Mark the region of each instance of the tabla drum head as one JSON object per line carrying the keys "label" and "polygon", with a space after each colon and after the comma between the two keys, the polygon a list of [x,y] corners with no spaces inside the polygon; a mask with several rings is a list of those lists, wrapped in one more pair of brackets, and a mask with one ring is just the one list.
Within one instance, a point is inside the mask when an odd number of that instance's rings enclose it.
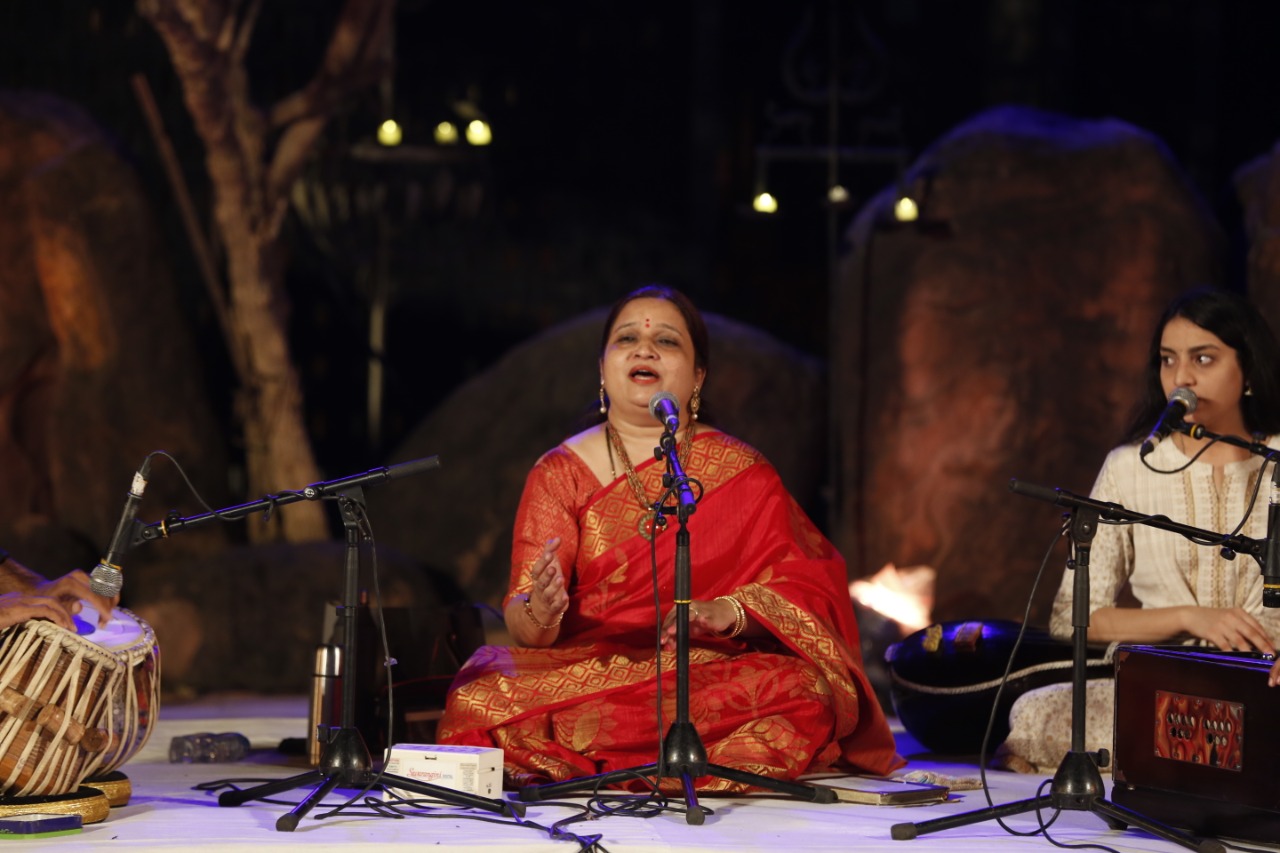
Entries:
{"label": "tabla drum head", "polygon": [[130,648],[137,644],[142,637],[144,632],[137,619],[119,608],[113,610],[109,621],[105,627],[99,627],[99,611],[87,602],[82,602],[82,611],[73,617],[76,633],[85,640],[107,649],[121,649]]}

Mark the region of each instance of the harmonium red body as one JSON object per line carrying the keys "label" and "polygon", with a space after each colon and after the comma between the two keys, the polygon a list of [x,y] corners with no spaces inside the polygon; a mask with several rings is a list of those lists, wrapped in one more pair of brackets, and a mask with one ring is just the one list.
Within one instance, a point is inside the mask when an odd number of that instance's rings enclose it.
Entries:
{"label": "harmonium red body", "polygon": [[1227,653],[1181,646],[1122,646],[1115,654],[1116,705],[1112,800],[1149,818],[1209,836],[1280,842],[1280,687],[1270,688],[1266,680],[1273,661],[1258,653]]}

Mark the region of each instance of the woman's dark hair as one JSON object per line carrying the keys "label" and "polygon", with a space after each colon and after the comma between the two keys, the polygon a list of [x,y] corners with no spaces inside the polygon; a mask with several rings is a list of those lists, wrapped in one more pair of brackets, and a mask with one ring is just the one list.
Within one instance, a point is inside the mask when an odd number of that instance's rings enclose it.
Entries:
{"label": "woman's dark hair", "polygon": [[600,354],[602,357],[608,346],[610,332],[623,308],[628,304],[638,299],[646,298],[666,300],[674,305],[680,312],[686,324],[694,349],[696,369],[706,370],[709,362],[709,339],[706,324],[700,312],[689,298],[680,291],[661,285],[646,285],[625,295],[614,304],[605,321],[601,336]]}
{"label": "woman's dark hair", "polygon": [[1218,288],[1202,286],[1185,292],[1168,305],[1156,326],[1148,353],[1143,396],[1125,436],[1125,442],[1136,442],[1146,436],[1167,405],[1167,401],[1160,379],[1162,335],[1167,324],[1175,318],[1181,317],[1212,333],[1235,351],[1245,383],[1251,393],[1240,400],[1245,427],[1253,434],[1270,435],[1280,433],[1280,347],[1270,327],[1252,304],[1239,294]]}

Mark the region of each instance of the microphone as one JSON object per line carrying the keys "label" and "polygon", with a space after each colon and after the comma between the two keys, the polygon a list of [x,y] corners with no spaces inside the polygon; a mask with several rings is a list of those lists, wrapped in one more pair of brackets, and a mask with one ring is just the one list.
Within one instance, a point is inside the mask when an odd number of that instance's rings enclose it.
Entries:
{"label": "microphone", "polygon": [[679,421],[679,404],[675,395],[670,392],[663,391],[655,394],[649,402],[649,412],[664,425],[667,430],[674,434],[678,431]]}
{"label": "microphone", "polygon": [[301,492],[302,497],[312,501],[331,495],[340,495],[345,491],[356,488],[375,485],[379,483],[404,477],[440,467],[439,456],[431,456],[393,465],[371,469],[363,473],[342,478],[308,485]]}
{"label": "microphone", "polygon": [[149,474],[150,460],[149,454],[134,475],[121,517],[106,554],[90,574],[90,587],[93,592],[107,598],[114,598],[120,594],[123,579],[119,563],[132,544],[134,524],[141,498],[146,487]]}
{"label": "microphone", "polygon": [[1264,607],[1271,608],[1280,607],[1280,485],[1275,482],[1280,473],[1274,473],[1270,489],[1266,545],[1262,561],[1263,581],[1262,599]]}
{"label": "microphone", "polygon": [[650,413],[663,424],[670,437],[664,435],[663,439],[671,475],[677,491],[678,515],[682,522],[696,511],[697,502],[689,485],[689,479],[683,470],[675,444],[675,438],[679,425],[679,402],[672,392],[657,392],[650,400],[649,406]]}
{"label": "microphone", "polygon": [[1170,395],[1168,403],[1147,438],[1140,447],[1140,458],[1144,458],[1153,451],[1156,445],[1170,434],[1185,415],[1195,411],[1198,401],[1196,395],[1187,387],[1177,387]]}

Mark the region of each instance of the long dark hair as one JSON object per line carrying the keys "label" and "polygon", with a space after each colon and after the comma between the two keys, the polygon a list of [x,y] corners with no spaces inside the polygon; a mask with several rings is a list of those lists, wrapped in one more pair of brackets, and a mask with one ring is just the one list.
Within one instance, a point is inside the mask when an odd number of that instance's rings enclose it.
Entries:
{"label": "long dark hair", "polygon": [[1164,329],[1174,318],[1181,317],[1215,335],[1235,351],[1245,384],[1251,393],[1241,398],[1241,409],[1246,428],[1253,434],[1272,435],[1280,432],[1280,345],[1270,327],[1252,304],[1239,294],[1218,288],[1203,286],[1185,292],[1168,305],[1158,322],[1150,345],[1145,373],[1143,396],[1125,436],[1125,442],[1136,442],[1146,436],[1167,405],[1167,400],[1160,380],[1161,357],[1160,348]]}

